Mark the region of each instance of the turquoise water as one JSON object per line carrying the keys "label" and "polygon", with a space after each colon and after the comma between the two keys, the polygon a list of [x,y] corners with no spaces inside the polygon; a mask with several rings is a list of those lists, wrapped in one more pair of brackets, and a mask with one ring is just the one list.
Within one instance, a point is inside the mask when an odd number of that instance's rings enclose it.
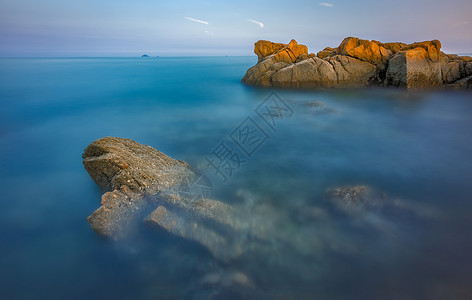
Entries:
{"label": "turquoise water", "polygon": [[[274,131],[258,117],[256,109],[272,91],[245,87],[239,83],[247,68],[257,62],[255,57],[204,57],[143,59],[125,58],[30,59],[0,59],[0,237],[0,295],[2,299],[82,299],[86,298],[129,299],[187,298],[202,299],[272,298],[371,299],[465,299],[471,295],[472,265],[471,213],[472,175],[472,98],[470,92],[419,92],[378,89],[357,90],[275,91],[293,113],[278,122]],[[98,238],[85,220],[100,205],[100,192],[82,166],[81,154],[89,143],[104,136],[126,137],[154,147],[174,158],[184,160],[197,168],[205,168],[205,159],[222,140],[231,145],[231,133],[247,116],[258,122],[269,138],[223,183],[214,177],[214,198],[263,215],[277,238],[270,251],[255,249],[233,261],[221,262],[200,245],[142,226],[135,235],[117,242]],[[366,185],[389,196],[377,205],[348,213],[326,200],[325,189],[348,185]],[[238,284],[230,280],[232,274],[245,274],[247,284]]]}

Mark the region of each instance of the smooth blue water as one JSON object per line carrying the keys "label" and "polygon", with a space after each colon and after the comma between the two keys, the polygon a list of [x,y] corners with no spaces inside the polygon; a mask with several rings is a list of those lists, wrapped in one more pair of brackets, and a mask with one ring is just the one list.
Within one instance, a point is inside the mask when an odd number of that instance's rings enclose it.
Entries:
{"label": "smooth blue water", "polygon": [[[293,116],[278,123],[276,133],[264,127],[271,138],[224,184],[214,181],[214,198],[237,206],[254,207],[255,215],[262,210],[283,242],[267,253],[255,251],[230,262],[219,262],[204,248],[194,243],[143,227],[137,235],[121,242],[100,239],[89,227],[85,218],[100,206],[100,192],[82,166],[81,154],[89,143],[104,136],[126,137],[151,146],[177,159],[185,160],[197,168],[205,165],[204,158],[248,116],[257,118],[256,108],[271,91],[245,87],[239,83],[247,68],[257,62],[255,57],[204,57],[143,59],[126,58],[36,59],[0,59],[0,238],[0,299],[91,299],[225,298],[258,297],[342,299],[467,299],[472,293],[471,195],[472,191],[472,96],[464,92],[419,92],[377,89],[358,90],[276,91],[294,112]],[[324,198],[326,188],[358,184],[368,185],[398,201],[351,214],[338,209]],[[223,280],[235,272],[245,273],[250,283],[242,287]],[[313,101],[323,101],[324,108],[314,107]],[[207,278],[221,278],[213,285]]]}

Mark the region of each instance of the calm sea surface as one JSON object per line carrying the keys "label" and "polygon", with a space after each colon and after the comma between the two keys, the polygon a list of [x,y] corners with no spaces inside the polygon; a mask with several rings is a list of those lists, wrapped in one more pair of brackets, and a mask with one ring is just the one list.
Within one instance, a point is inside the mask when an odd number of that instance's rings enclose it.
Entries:
{"label": "calm sea surface", "polygon": [[[472,94],[461,92],[421,92],[381,89],[301,91],[271,91],[243,86],[240,81],[246,70],[256,62],[256,57],[210,57],[206,58],[148,58],[0,59],[0,299],[158,299],[162,298],[221,299],[258,298],[297,299],[470,299],[472,292]],[[103,240],[91,230],[85,218],[100,206],[100,192],[83,167],[81,155],[88,143],[105,136],[126,137],[154,147],[174,158],[186,161],[196,168],[205,168],[206,159],[221,142],[239,153],[244,161],[223,183],[222,176],[213,176],[213,198],[262,215],[269,227],[271,247],[255,248],[237,259],[223,262],[216,259],[199,244],[142,226],[136,234],[121,241]],[[326,189],[364,184],[384,196],[375,203],[359,207],[340,207],[327,200]],[[266,138],[248,157],[235,143],[231,135],[248,118],[258,125]],[[271,120],[259,112],[275,97],[282,106],[279,117]]]}

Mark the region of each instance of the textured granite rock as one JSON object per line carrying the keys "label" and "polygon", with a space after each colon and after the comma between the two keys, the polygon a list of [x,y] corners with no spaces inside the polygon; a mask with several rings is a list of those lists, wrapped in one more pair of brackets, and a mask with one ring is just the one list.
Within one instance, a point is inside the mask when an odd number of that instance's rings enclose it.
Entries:
{"label": "textured granite rock", "polygon": [[437,40],[427,41],[408,44],[398,42],[390,43],[383,43],[374,40],[370,41],[353,37],[349,37],[344,39],[338,47],[334,48],[328,47],[316,54],[308,53],[306,46],[298,44],[294,39],[288,44],[274,43],[267,41],[258,41],[255,45],[255,51],[259,59],[257,64],[248,70],[242,80],[245,84],[264,87],[301,88],[342,87],[391,86],[409,88],[429,88],[443,86],[465,88],[469,86],[465,78],[472,75],[472,58],[466,56],[448,55],[441,52],[441,43]]}

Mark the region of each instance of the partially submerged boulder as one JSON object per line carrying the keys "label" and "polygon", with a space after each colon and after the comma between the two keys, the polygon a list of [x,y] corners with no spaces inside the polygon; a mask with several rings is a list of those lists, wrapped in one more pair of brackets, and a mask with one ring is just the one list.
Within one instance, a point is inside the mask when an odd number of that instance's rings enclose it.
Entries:
{"label": "partially submerged boulder", "polygon": [[198,197],[186,197],[182,191],[199,178],[187,163],[172,158],[149,146],[143,145],[129,139],[112,137],[105,137],[91,143],[85,150],[83,155],[84,165],[91,177],[104,192],[100,207],[87,218],[92,229],[102,236],[117,239],[122,238],[132,226],[132,222],[144,215],[149,215],[143,220],[180,237],[193,240],[203,245],[216,257],[226,259],[239,255],[238,246],[240,242],[234,237],[245,236],[236,234],[226,235],[226,233],[245,229],[245,224],[241,223],[236,213],[232,207],[219,201],[206,199],[203,193]]}
{"label": "partially submerged boulder", "polygon": [[301,88],[340,87],[389,86],[411,88],[426,88],[442,86],[461,87],[467,87],[469,82],[465,78],[472,75],[472,58],[453,55],[447,55],[441,52],[441,43],[437,40],[427,41],[408,44],[398,42],[388,43],[365,40],[354,37],[349,37],[344,39],[338,47],[334,48],[328,47],[316,54],[308,53],[306,46],[298,44],[295,40],[291,40],[289,44],[274,43],[267,41],[259,41],[255,43],[255,52],[258,56],[258,63],[247,71],[241,82],[245,84],[264,87]]}

